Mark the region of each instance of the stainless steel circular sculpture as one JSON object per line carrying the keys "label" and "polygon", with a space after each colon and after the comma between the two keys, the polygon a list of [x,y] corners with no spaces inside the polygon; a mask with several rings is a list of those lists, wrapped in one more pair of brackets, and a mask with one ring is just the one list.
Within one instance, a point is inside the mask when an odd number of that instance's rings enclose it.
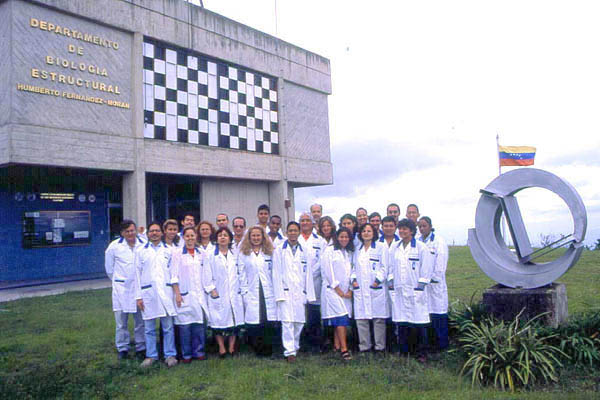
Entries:
{"label": "stainless steel circular sculpture", "polygon": [[[475,227],[468,232],[468,243],[473,257],[480,267],[490,278],[503,285],[515,288],[536,288],[552,283],[576,263],[582,253],[587,224],[587,217],[585,207],[581,198],[577,192],[568,182],[549,172],[531,168],[521,168],[502,174],[492,181],[486,188],[481,190],[482,194],[476,210]],[[574,221],[574,232],[549,246],[534,251],[531,245],[522,219],[517,200],[514,195],[521,190],[533,187],[544,188],[553,192],[566,202]],[[533,260],[548,252],[548,248],[569,245],[562,256],[550,262],[534,264]],[[504,213],[515,247],[515,252],[511,251],[504,242],[501,231],[501,218]]]}

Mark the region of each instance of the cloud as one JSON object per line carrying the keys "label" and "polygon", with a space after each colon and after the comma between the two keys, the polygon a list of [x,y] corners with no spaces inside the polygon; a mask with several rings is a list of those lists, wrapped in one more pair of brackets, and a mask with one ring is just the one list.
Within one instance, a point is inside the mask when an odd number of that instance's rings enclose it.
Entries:
{"label": "cloud", "polygon": [[407,173],[433,167],[438,167],[446,162],[444,158],[437,154],[430,147],[416,144],[401,144],[396,142],[383,140],[373,140],[361,142],[346,142],[335,145],[332,149],[332,160],[334,171],[334,185],[316,187],[304,190],[303,194],[314,197],[341,197],[354,196],[367,187],[373,187],[392,182]]}
{"label": "cloud", "polygon": [[550,166],[563,166],[567,165],[588,166],[600,166],[600,145],[593,145],[592,147],[578,151],[561,154],[548,158],[544,163]]}

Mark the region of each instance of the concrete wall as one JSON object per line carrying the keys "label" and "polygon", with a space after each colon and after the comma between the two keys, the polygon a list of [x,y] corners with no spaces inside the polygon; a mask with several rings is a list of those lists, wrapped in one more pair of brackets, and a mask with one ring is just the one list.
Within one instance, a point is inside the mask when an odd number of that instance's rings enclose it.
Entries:
{"label": "concrete wall", "polygon": [[58,8],[115,26],[127,31],[136,31],[148,36],[188,48],[276,76],[281,76],[290,81],[327,93],[331,93],[330,66],[329,60],[286,42],[207,10],[180,0],[77,0],[40,0],[36,2]]}
{"label": "concrete wall", "polygon": [[248,226],[253,225],[257,222],[256,216],[258,206],[262,204],[269,204],[269,184],[265,182],[241,181],[210,179],[203,179],[201,183],[201,188],[200,192],[201,200],[201,219],[207,219],[214,224],[214,220],[217,214],[221,212],[226,212],[229,216],[231,229],[231,220],[236,216],[241,216],[245,218]]}
{"label": "concrete wall", "polygon": [[273,181],[281,179],[281,170],[279,157],[266,154],[259,154],[242,151],[220,149],[206,146],[194,146],[183,143],[160,141],[147,138],[144,143],[145,150],[146,170],[150,172],[162,173],[166,172],[186,175],[231,178],[254,179]]}
{"label": "concrete wall", "polygon": [[[12,14],[10,2],[0,2],[0,39],[0,54],[2,54],[0,60],[0,127],[6,124],[10,119],[11,101],[10,97],[13,90],[11,80],[11,71],[10,66],[12,50],[12,41],[11,22]],[[6,151],[3,145],[3,141],[0,137],[0,164],[7,161],[4,159]]]}

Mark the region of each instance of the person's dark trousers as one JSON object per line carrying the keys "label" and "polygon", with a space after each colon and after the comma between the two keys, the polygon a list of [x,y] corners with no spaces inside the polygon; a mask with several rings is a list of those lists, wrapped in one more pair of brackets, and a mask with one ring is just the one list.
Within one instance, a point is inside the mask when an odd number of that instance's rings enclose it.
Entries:
{"label": "person's dark trousers", "polygon": [[448,314],[430,314],[430,317],[436,340],[436,350],[442,350],[446,349],[449,345],[448,330]]}
{"label": "person's dark trousers", "polygon": [[428,341],[429,343],[428,336],[428,332],[426,326],[417,326],[413,328],[417,331],[417,356],[426,356],[428,352],[428,346],[429,348]]}
{"label": "person's dark trousers", "polygon": [[397,325],[392,322],[391,318],[388,318],[386,322],[386,351],[391,353],[394,349],[394,339],[396,336],[395,332],[396,326]]}
{"label": "person's dark trousers", "polygon": [[397,324],[398,341],[399,349],[400,354],[408,354],[409,350],[409,337],[412,329],[416,330],[417,342],[417,355],[420,356],[426,355],[428,348],[428,335],[426,326],[411,326],[403,324]]}
{"label": "person's dark trousers", "polygon": [[400,355],[401,354],[403,355],[408,354],[409,350],[409,346],[408,342],[410,331],[410,327],[406,325],[396,324],[397,336]]}
{"label": "person's dark trousers", "polygon": [[307,315],[306,336],[306,341],[308,348],[311,352],[316,353],[320,352],[323,341],[321,319],[320,305],[308,304],[307,309]]}

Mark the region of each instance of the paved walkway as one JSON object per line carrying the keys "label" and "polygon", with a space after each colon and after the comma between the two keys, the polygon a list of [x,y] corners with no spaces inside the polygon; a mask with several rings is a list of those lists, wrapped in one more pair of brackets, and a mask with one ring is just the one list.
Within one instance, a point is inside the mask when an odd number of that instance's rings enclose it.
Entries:
{"label": "paved walkway", "polygon": [[38,297],[61,294],[68,292],[101,289],[111,287],[111,281],[107,278],[101,278],[103,279],[82,280],[78,281],[58,283],[24,287],[6,289],[0,290],[0,303],[31,297]]}

